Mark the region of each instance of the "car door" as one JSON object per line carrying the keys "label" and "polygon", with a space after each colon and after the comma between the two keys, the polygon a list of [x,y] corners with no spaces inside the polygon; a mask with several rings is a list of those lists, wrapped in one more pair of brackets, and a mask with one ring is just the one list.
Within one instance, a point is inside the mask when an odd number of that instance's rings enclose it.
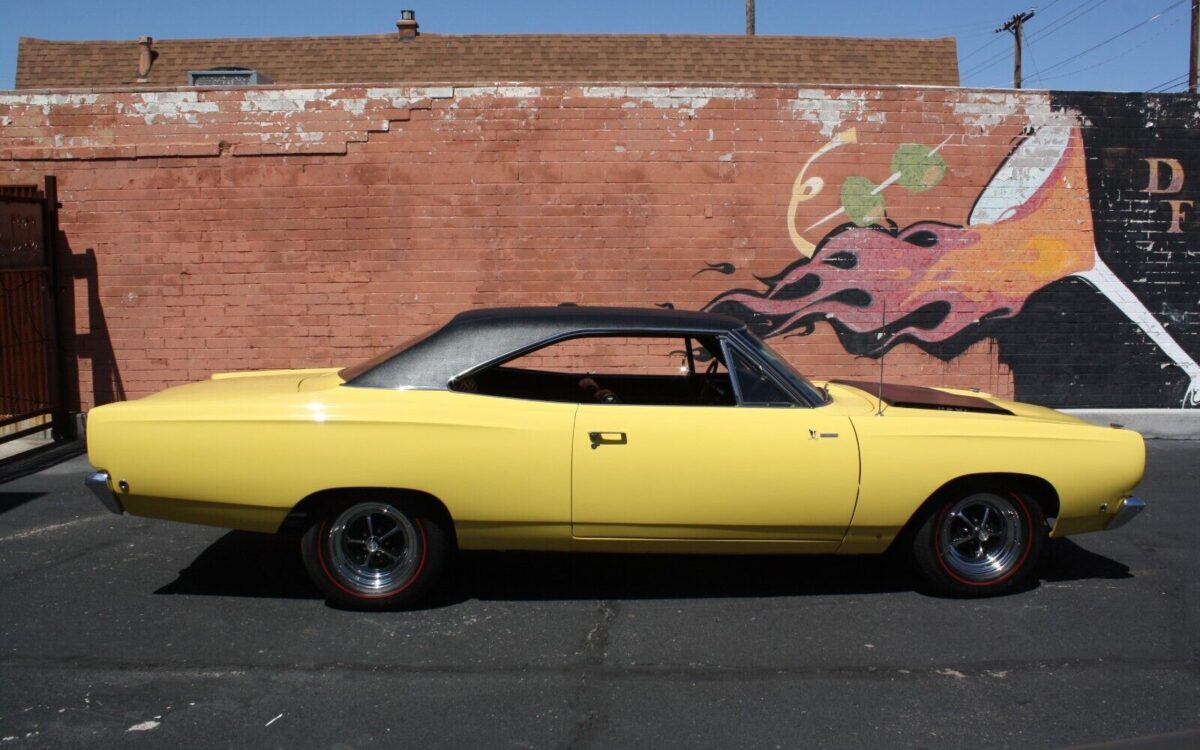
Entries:
{"label": "car door", "polygon": [[794,540],[839,542],[849,524],[857,497],[859,466],[857,443],[849,419],[817,407],[750,402],[757,385],[733,372],[739,400],[736,406],[679,405],[581,404],[576,415],[572,449],[572,527],[575,538],[726,540]]}

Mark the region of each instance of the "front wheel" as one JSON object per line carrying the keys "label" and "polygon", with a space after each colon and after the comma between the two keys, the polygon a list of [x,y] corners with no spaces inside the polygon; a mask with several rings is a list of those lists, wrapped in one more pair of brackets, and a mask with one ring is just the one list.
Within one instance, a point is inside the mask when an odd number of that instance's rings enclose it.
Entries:
{"label": "front wheel", "polygon": [[931,508],[915,535],[913,553],[918,572],[939,593],[963,597],[981,597],[1007,593],[1022,585],[1035,567],[1046,536],[1045,518],[1039,504],[1017,491],[972,490],[949,496]]}
{"label": "front wheel", "polygon": [[329,508],[306,532],[302,541],[302,555],[310,578],[332,604],[351,609],[376,611],[404,608],[415,604],[428,593],[446,565],[450,548],[448,536],[440,521],[419,504],[384,495],[368,494]]}

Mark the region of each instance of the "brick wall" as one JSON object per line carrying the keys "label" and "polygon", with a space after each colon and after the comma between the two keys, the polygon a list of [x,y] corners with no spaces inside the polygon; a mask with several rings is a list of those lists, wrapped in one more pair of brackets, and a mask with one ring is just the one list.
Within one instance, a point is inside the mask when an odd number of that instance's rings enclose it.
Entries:
{"label": "brick wall", "polygon": [[0,94],[0,184],[38,183],[45,173],[59,176],[64,273],[69,275],[82,406],[137,396],[224,370],[350,364],[476,305],[579,303],[713,309],[742,317],[813,377],[875,377],[883,355],[888,380],[975,387],[1059,406],[1195,406],[1200,350],[1200,230],[1190,200],[1200,186],[1196,99],[1176,96],[1029,93],[905,88],[468,86],[441,87]]}

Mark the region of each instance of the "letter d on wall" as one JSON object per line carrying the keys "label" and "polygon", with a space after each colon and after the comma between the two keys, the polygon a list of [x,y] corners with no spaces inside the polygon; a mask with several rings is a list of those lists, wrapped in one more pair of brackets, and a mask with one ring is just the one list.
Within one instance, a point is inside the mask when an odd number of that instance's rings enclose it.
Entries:
{"label": "letter d on wall", "polygon": [[[1178,193],[1184,186],[1184,170],[1178,159],[1168,158],[1142,158],[1148,165],[1149,171],[1148,184],[1143,190],[1148,193]],[[1166,167],[1166,173],[1169,178],[1169,182],[1165,187],[1161,187],[1160,165]]]}

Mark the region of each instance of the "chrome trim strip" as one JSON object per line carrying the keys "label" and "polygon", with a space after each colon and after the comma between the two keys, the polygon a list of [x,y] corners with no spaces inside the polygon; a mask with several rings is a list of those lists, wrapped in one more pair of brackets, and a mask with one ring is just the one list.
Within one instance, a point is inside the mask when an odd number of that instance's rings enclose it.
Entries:
{"label": "chrome trim strip", "polygon": [[120,501],[110,488],[109,483],[109,474],[105,471],[97,471],[87,476],[84,481],[85,486],[94,493],[99,500],[110,512],[120,515],[125,512]]}
{"label": "chrome trim strip", "polygon": [[1107,530],[1114,530],[1128,523],[1136,516],[1148,506],[1145,501],[1135,496],[1130,496],[1123,501],[1121,506],[1107,526],[1104,528]]}

